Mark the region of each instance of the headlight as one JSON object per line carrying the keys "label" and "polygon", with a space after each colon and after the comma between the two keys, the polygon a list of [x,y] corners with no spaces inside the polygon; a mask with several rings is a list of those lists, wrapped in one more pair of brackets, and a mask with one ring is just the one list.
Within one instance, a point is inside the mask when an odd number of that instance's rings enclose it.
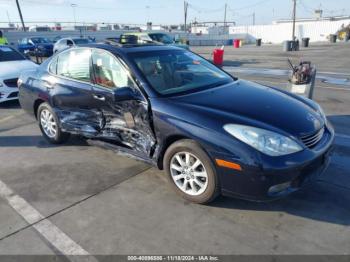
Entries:
{"label": "headlight", "polygon": [[19,78],[18,77],[17,83],[17,87],[20,87],[22,85],[23,81]]}
{"label": "headlight", "polygon": [[291,139],[285,136],[281,135],[277,133],[262,129],[249,126],[233,124],[226,124],[223,128],[229,133],[236,138],[245,143],[253,147],[259,151],[266,154],[270,156],[280,156],[295,153],[304,149],[297,143]]}

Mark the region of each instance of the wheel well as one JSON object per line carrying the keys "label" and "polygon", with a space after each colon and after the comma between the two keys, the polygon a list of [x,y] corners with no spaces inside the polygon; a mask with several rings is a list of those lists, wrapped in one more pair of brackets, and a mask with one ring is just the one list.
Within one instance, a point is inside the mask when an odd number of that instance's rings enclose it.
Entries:
{"label": "wheel well", "polygon": [[34,104],[33,111],[36,119],[37,117],[37,112],[40,105],[41,104],[45,102],[45,101],[41,99],[37,99]]}
{"label": "wheel well", "polygon": [[161,148],[158,157],[157,165],[160,170],[163,170],[163,163],[164,155],[167,149],[174,143],[180,140],[185,139],[189,139],[191,138],[181,135],[175,135],[167,138],[165,140],[162,147]]}

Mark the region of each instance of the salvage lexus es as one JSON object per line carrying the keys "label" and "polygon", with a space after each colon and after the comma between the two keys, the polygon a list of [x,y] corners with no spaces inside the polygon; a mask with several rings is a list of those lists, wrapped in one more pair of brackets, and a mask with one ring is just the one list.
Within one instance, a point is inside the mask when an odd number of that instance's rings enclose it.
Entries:
{"label": "salvage lexus es", "polygon": [[326,167],[335,133],[320,107],[314,102],[277,89],[238,79],[233,77],[192,52],[174,47],[154,45],[126,45],[118,47],[109,45],[93,44],[66,50],[48,59],[35,71],[22,74],[18,82],[20,90],[20,103],[25,110],[36,117],[43,135],[51,143],[63,143],[71,133],[80,135],[99,145],[123,151],[153,164],[160,169],[165,169],[171,186],[186,199],[198,203],[208,203],[220,194],[261,201],[284,196],[298,189]]}

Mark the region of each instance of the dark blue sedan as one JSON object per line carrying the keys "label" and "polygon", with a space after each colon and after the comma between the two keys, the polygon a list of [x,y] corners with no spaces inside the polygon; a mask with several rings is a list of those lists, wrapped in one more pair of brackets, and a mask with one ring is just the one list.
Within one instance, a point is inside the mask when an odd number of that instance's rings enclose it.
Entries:
{"label": "dark blue sedan", "polygon": [[25,54],[42,56],[43,57],[48,57],[52,55],[53,53],[53,44],[49,39],[42,37],[33,37],[29,38],[24,38],[20,40],[17,47],[19,51]]}
{"label": "dark blue sedan", "polygon": [[20,89],[20,102],[24,110],[36,117],[43,135],[49,142],[56,144],[65,142],[72,133],[88,138],[94,144],[125,152],[165,170],[173,188],[186,199],[198,203],[208,203],[220,194],[229,195],[252,200],[268,200],[284,196],[298,189],[321,173],[328,163],[329,153],[334,137],[333,129],[319,105],[312,101],[277,89],[238,79],[233,77],[192,52],[175,47],[126,45],[117,47],[109,45],[87,45],[66,50],[45,61],[38,70],[23,73],[18,82]]}

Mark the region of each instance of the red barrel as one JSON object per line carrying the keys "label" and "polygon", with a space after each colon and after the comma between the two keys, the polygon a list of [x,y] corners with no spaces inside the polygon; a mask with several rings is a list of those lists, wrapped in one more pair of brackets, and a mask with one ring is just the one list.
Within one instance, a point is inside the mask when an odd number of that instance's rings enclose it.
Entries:
{"label": "red barrel", "polygon": [[216,66],[217,65],[221,66],[223,64],[224,50],[222,49],[214,49],[213,54],[213,62]]}
{"label": "red barrel", "polygon": [[234,42],[234,48],[239,48],[240,46],[240,40],[239,39],[235,39]]}

